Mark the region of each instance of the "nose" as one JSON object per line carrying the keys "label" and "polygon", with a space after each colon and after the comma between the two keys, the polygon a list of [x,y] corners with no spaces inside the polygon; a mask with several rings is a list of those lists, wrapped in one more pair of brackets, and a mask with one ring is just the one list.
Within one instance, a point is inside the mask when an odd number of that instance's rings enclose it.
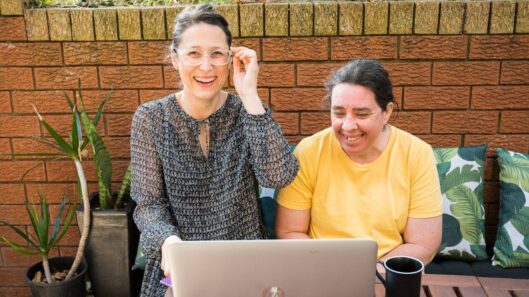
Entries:
{"label": "nose", "polygon": [[357,128],[357,125],[355,120],[349,117],[345,117],[344,121],[343,119],[342,129],[345,130],[353,130]]}
{"label": "nose", "polygon": [[200,69],[203,70],[208,70],[212,68],[212,64],[211,64],[209,55],[204,55],[200,64]]}

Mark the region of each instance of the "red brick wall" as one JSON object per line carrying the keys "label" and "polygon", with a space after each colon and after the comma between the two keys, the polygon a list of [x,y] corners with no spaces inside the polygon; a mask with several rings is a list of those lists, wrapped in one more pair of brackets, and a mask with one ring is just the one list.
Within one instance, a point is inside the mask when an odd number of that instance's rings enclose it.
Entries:
{"label": "red brick wall", "polygon": [[[260,58],[259,91],[262,99],[272,108],[288,139],[293,143],[330,125],[328,107],[322,100],[325,93],[322,85],[329,73],[350,59],[359,58],[381,59],[390,73],[400,110],[392,124],[417,135],[436,147],[489,144],[486,174],[485,198],[487,221],[487,242],[493,242],[498,211],[498,172],[494,149],[501,147],[524,153],[529,153],[529,31],[525,31],[528,15],[521,12],[503,34],[468,34],[473,27],[460,19],[460,32],[444,35],[442,13],[432,34],[370,34],[370,24],[366,16],[363,29],[357,36],[341,34],[342,23],[334,21],[334,34],[318,34],[318,5],[314,5],[314,22],[310,36],[275,36],[261,17],[261,33],[243,33],[256,31],[244,29],[244,18],[240,18],[240,27],[235,27],[236,43],[250,46],[258,52]],[[54,37],[52,32],[38,33],[28,20],[28,11],[25,16],[15,13],[0,14],[0,154],[11,154],[47,151],[46,147],[31,141],[30,136],[48,136],[39,126],[32,105],[64,135],[70,124],[63,92],[73,96],[76,91],[76,78],[81,76],[86,104],[92,113],[109,89],[115,89],[99,128],[114,158],[114,181],[119,182],[128,162],[131,117],[138,105],[174,91],[179,81],[177,73],[165,59],[168,41],[164,39],[150,41],[143,26],[143,40],[118,39],[106,41],[92,35],[91,41],[78,41],[73,37]],[[75,179],[74,166],[69,162],[48,159],[0,156],[0,219],[16,225],[27,226],[28,220],[22,203],[24,197],[35,198],[41,188],[53,202],[57,204],[65,188],[72,193]],[[27,265],[40,259],[16,255],[9,248],[0,245],[0,296],[25,296],[29,294],[22,278]],[[77,228],[71,228],[68,235],[53,253],[57,255],[73,254],[79,235]],[[487,16],[485,31],[499,27],[493,24],[494,5]],[[86,162],[91,189],[96,187],[92,163]],[[6,227],[0,227],[0,233],[10,239],[17,239]],[[292,11],[286,22],[291,31],[297,16]],[[19,183],[23,171],[36,167],[26,178],[26,184]],[[386,28],[391,33],[395,21],[390,18]],[[419,28],[417,14],[414,28]],[[167,23],[171,21],[166,10]],[[364,12],[369,8],[366,2]]]}

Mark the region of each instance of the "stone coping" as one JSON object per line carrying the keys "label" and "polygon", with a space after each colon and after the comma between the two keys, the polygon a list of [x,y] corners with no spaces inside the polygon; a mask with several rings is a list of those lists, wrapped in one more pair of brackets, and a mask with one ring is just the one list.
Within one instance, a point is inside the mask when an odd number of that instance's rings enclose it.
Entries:
{"label": "stone coping", "polygon": [[[357,1],[337,2],[333,1],[313,2],[277,2],[217,5],[217,10],[227,18],[234,37],[332,36],[362,35],[451,34],[512,34],[529,33],[529,0],[507,1],[483,1],[389,1],[363,2]],[[1,0],[0,5],[0,14],[5,15],[24,15],[28,40],[77,41],[139,40],[166,40],[171,38],[175,16],[186,6],[146,7],[119,7],[90,9],[80,8],[23,9],[23,0]]]}

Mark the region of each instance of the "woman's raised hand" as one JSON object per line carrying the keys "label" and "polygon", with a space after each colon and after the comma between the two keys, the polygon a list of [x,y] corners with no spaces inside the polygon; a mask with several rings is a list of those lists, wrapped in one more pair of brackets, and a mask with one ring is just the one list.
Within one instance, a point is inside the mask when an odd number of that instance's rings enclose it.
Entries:
{"label": "woman's raised hand", "polygon": [[234,73],[233,78],[235,88],[240,97],[247,112],[251,114],[261,114],[265,112],[264,108],[257,92],[257,81],[259,69],[257,61],[257,55],[254,50],[244,47],[230,47],[233,54]]}

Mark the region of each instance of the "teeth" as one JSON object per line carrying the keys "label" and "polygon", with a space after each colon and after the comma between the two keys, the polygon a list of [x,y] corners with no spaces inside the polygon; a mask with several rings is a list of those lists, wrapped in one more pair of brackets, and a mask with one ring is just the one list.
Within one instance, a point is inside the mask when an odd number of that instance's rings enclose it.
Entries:
{"label": "teeth", "polygon": [[351,141],[353,142],[358,140],[362,138],[362,136],[354,137],[350,137],[346,136],[347,141]]}
{"label": "teeth", "polygon": [[195,78],[198,82],[205,83],[209,83],[215,80],[215,77],[202,77],[204,78],[195,77]]}

